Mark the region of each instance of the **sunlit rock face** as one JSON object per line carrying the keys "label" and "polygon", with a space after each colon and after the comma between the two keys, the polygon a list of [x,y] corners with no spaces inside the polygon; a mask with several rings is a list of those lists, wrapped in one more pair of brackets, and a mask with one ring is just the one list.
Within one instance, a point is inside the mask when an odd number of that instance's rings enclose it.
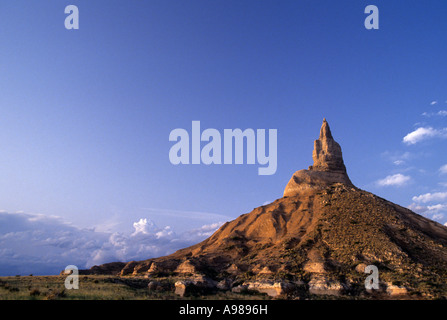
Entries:
{"label": "sunlit rock face", "polygon": [[354,187],[347,174],[343,159],[341,147],[333,138],[328,122],[324,118],[320,133],[319,139],[315,140],[313,154],[313,165],[307,170],[302,170],[295,172],[286,187],[284,192],[284,196],[292,196],[305,191],[323,189],[335,183],[340,183]]}

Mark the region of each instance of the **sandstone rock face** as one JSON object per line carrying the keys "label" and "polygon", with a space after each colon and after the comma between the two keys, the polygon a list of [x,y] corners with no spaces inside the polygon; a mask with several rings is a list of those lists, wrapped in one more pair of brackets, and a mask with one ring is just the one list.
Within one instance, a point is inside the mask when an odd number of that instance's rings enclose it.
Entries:
{"label": "sandstone rock face", "polygon": [[286,187],[284,193],[284,197],[288,197],[303,193],[309,191],[315,191],[322,190],[336,183],[341,183],[348,186],[353,186],[347,174],[338,172],[328,172],[305,170],[302,170],[295,172]]}
{"label": "sandstone rock face", "polygon": [[175,294],[176,294],[182,297],[192,292],[203,291],[209,290],[217,287],[216,282],[208,278],[203,276],[198,275],[193,278],[182,280],[175,282]]}
{"label": "sandstone rock face", "polygon": [[256,265],[252,270],[253,273],[258,274],[262,274],[266,275],[273,274],[274,272],[271,268],[267,266],[263,267],[262,265]]}
{"label": "sandstone rock face", "polygon": [[134,267],[132,275],[146,274],[149,269],[151,266],[151,262],[144,262],[142,263],[140,262]]}
{"label": "sandstone rock face", "polygon": [[240,272],[240,271],[239,267],[235,264],[233,264],[229,266],[226,270],[228,273],[236,273]]}
{"label": "sandstone rock face", "polygon": [[154,264],[153,262],[148,270],[148,272],[149,274],[158,272],[162,269],[159,266],[159,264],[154,262]]}
{"label": "sandstone rock face", "polygon": [[231,292],[236,293],[242,293],[247,291],[248,289],[248,285],[240,285],[233,287],[231,290]]}
{"label": "sandstone rock face", "polygon": [[361,263],[357,265],[355,269],[356,271],[360,273],[364,273],[367,266],[366,264],[362,263]]}
{"label": "sandstone rock face", "polygon": [[272,297],[276,297],[282,295],[292,292],[294,288],[295,288],[293,284],[287,282],[259,281],[254,282],[248,282],[244,283],[244,284],[248,290],[251,290],[266,294]]}
{"label": "sandstone rock face", "polygon": [[310,273],[325,273],[324,263],[322,262],[309,262],[305,264],[303,268],[304,270]]}
{"label": "sandstone rock face", "polygon": [[332,280],[327,279],[327,277],[323,275],[314,275],[309,283],[309,292],[313,294],[334,295],[338,295],[342,294],[345,288],[343,284],[338,281]]}
{"label": "sandstone rock face", "polygon": [[311,170],[318,171],[326,171],[346,173],[346,168],[343,161],[342,153],[340,145],[333,139],[329,126],[328,122],[324,118],[322,126],[320,130],[320,134],[319,139],[314,141],[313,159],[314,163]]}
{"label": "sandstone rock face", "polygon": [[121,271],[120,274],[122,276],[128,275],[133,273],[135,266],[139,265],[137,261],[129,261]]}
{"label": "sandstone rock face", "polygon": [[401,286],[394,285],[390,284],[387,284],[387,288],[386,291],[389,295],[394,296],[405,295],[409,292],[408,291],[405,287]]}
{"label": "sandstone rock face", "polygon": [[228,279],[224,279],[220,281],[217,284],[217,289],[222,290],[230,290],[231,288],[231,284],[232,284],[230,280]]}
{"label": "sandstone rock face", "polygon": [[189,273],[193,274],[197,272],[197,271],[196,267],[192,264],[190,260],[186,260],[180,264],[176,269],[175,272],[178,273]]}
{"label": "sandstone rock face", "polygon": [[308,254],[308,258],[309,260],[304,264],[303,269],[308,272],[311,273],[324,273],[326,272],[325,268],[324,257],[317,250],[313,249],[311,249]]}
{"label": "sandstone rock face", "polygon": [[176,294],[182,297],[186,294],[187,287],[192,283],[188,281],[178,281],[176,282],[175,283],[175,294]]}
{"label": "sandstone rock face", "polygon": [[[168,273],[172,272],[177,268],[179,264],[178,260],[174,260],[168,259],[167,260],[155,261],[151,262],[150,264],[147,262],[144,263],[145,267],[145,269],[148,268],[147,272],[148,275],[160,273]],[[150,266],[148,269],[149,264]]]}
{"label": "sandstone rock face", "polygon": [[334,140],[327,121],[324,118],[320,133],[319,139],[314,142],[313,158],[314,164],[307,170],[302,170],[295,172],[286,187],[284,192],[284,196],[293,196],[304,192],[311,191],[322,190],[335,183],[340,183],[350,187],[354,187],[347,174],[343,159],[340,145]]}

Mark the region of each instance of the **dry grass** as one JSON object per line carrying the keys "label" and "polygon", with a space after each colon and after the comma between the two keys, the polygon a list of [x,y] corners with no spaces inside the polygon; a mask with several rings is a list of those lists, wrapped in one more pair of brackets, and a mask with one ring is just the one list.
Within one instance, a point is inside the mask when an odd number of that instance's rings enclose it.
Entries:
{"label": "dry grass", "polygon": [[186,299],[238,299],[236,300],[269,299],[265,295],[257,294],[250,295],[244,294],[216,292],[210,295],[202,296],[192,296],[181,298],[171,290],[162,292],[148,290],[147,285],[150,280],[145,278],[131,277],[118,277],[90,275],[86,276],[81,275],[79,279],[79,289],[66,290],[64,284],[65,276],[32,276],[10,277],[0,277],[0,300],[163,300]]}

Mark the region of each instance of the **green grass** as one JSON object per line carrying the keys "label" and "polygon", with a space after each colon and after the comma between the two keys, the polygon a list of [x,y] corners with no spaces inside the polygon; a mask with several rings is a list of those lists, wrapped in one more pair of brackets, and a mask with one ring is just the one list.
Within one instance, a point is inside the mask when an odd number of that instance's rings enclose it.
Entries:
{"label": "green grass", "polygon": [[265,295],[261,294],[250,295],[227,292],[216,292],[205,296],[199,295],[186,296],[183,298],[175,294],[173,290],[167,291],[151,291],[147,288],[147,284],[152,280],[146,278],[130,277],[96,276],[85,276],[81,275],[79,278],[79,289],[66,290],[64,284],[65,276],[40,276],[0,277],[0,300],[162,300],[185,299],[211,299],[215,300],[224,299],[251,300],[268,299]]}
{"label": "green grass", "polygon": [[66,299],[72,300],[85,299],[91,300],[112,299],[148,299],[147,282],[145,287],[140,288],[113,281],[112,278],[104,276],[80,276],[79,281],[79,289],[66,290],[64,285],[65,277],[61,276],[28,276],[24,277],[4,277],[0,278],[0,300],[26,300],[30,299],[37,300]]}

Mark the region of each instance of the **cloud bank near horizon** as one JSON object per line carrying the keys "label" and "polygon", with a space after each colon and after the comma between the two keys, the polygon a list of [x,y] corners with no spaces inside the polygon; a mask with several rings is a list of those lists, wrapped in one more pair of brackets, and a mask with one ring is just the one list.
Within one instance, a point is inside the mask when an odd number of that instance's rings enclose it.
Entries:
{"label": "cloud bank near horizon", "polygon": [[221,226],[222,222],[205,225],[199,228],[186,231],[178,234],[168,226],[158,228],[151,219],[143,218],[133,224],[134,233],[126,233],[116,232],[112,233],[95,231],[95,229],[81,229],[66,222],[58,217],[36,214],[0,212],[0,276],[37,274],[57,274],[67,266],[72,264],[77,266],[81,269],[108,262],[119,261],[141,260],[169,254],[203,240],[211,235]]}

